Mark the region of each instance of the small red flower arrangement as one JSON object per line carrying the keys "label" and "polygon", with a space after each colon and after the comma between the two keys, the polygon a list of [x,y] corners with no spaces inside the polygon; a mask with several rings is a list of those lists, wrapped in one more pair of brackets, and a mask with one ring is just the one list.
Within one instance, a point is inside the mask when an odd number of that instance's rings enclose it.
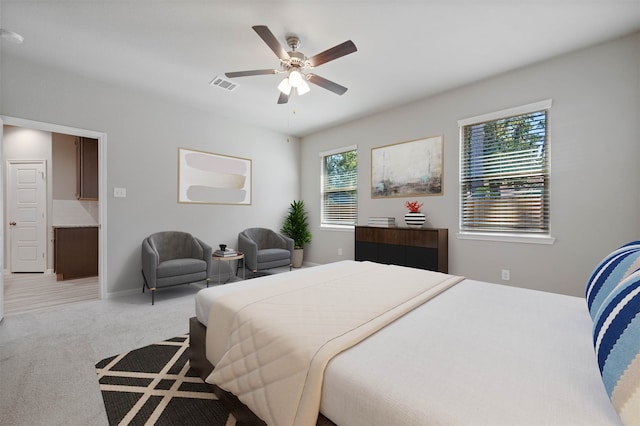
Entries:
{"label": "small red flower arrangement", "polygon": [[423,205],[423,203],[419,203],[418,201],[407,201],[406,200],[405,205],[409,210],[412,213],[418,213]]}

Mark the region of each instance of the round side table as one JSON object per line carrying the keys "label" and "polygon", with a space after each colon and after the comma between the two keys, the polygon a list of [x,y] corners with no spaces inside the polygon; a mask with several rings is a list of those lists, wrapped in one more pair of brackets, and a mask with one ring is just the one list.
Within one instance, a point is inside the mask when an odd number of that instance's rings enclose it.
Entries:
{"label": "round side table", "polygon": [[[212,259],[219,262],[244,261],[244,254],[241,252],[237,252],[237,254],[233,256],[220,256],[212,255]],[[221,265],[218,265],[218,285],[222,284],[221,283]],[[243,266],[243,281],[245,278],[245,269]],[[232,271],[230,264],[230,271]]]}

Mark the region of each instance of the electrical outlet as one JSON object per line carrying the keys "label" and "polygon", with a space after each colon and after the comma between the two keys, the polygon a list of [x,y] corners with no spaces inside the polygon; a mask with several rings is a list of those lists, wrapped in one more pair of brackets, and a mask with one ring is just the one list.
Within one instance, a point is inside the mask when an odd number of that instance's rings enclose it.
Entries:
{"label": "electrical outlet", "polygon": [[342,248],[338,248],[338,255],[340,256],[344,255],[343,254]]}
{"label": "electrical outlet", "polygon": [[126,188],[119,187],[115,187],[113,188],[114,194],[114,198],[126,198]]}
{"label": "electrical outlet", "polygon": [[508,269],[502,269],[501,272],[501,276],[502,280],[507,281],[511,280],[510,279],[510,270]]}

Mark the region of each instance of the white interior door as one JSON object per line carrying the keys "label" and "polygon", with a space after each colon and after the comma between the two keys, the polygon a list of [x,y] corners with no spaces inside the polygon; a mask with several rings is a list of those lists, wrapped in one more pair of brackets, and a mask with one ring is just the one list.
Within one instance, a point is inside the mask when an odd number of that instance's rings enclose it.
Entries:
{"label": "white interior door", "polygon": [[46,176],[45,161],[9,161],[7,189],[8,217],[11,251],[10,272],[44,272],[46,267]]}

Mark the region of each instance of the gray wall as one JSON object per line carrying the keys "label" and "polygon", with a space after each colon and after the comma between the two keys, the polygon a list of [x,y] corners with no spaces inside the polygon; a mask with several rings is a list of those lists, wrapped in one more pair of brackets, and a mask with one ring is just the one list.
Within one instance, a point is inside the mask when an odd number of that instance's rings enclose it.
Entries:
{"label": "gray wall", "polygon": [[[102,132],[108,135],[107,151],[108,293],[126,291],[141,286],[139,250],[141,240],[147,235],[161,229],[184,229],[212,244],[225,242],[234,246],[238,231],[247,226],[279,227],[291,200],[303,197],[311,217],[313,240],[305,251],[305,261],[319,264],[353,257],[353,233],[319,230],[319,152],[356,143],[359,148],[359,222],[365,224],[369,216],[394,216],[400,221],[404,213],[404,199],[370,199],[370,148],[443,133],[445,142],[444,196],[422,198],[431,225],[450,229],[450,273],[500,283],[500,269],[511,269],[511,285],[582,296],[585,281],[594,266],[609,250],[629,240],[640,238],[640,190],[640,169],[634,164],[640,156],[640,32],[633,35],[495,77],[369,117],[288,143],[285,136],[130,89],[118,88],[2,54],[0,114]],[[551,175],[551,234],[557,238],[554,246],[458,240],[458,133],[457,120],[550,98],[554,103],[550,113]],[[177,147],[184,147],[253,159],[253,204],[249,206],[197,205],[177,204]],[[127,187],[127,198],[112,198],[113,187]]]}
{"label": "gray wall", "polygon": [[[633,239],[640,239],[640,169],[637,165],[640,153],[640,32],[632,35],[498,76],[306,137],[302,141],[301,166],[306,171],[302,178],[302,196],[309,211],[313,230],[313,241],[305,251],[306,261],[317,263],[353,258],[353,233],[320,230],[320,180],[320,152],[357,143],[359,159],[359,224],[366,225],[369,216],[394,216],[400,223],[405,212],[403,204],[408,198],[372,199],[370,195],[370,148],[440,134],[444,134],[444,196],[419,197],[431,226],[449,229],[449,272],[475,279],[579,296],[583,295],[585,281],[598,261],[611,250]],[[545,99],[554,100],[549,116],[549,128],[551,155],[551,235],[557,239],[553,245],[457,240],[459,203],[459,135],[457,120],[539,101]],[[500,269],[511,269],[511,281],[501,281]],[[343,256],[338,255],[338,248],[343,248]]]}
{"label": "gray wall", "polygon": [[[285,135],[246,125],[229,117],[224,117],[130,89],[113,86],[2,54],[2,98],[0,102],[0,115],[107,133],[106,165],[107,181],[107,210],[107,294],[138,289],[142,283],[140,271],[140,242],[148,235],[159,230],[182,230],[190,232],[213,245],[224,243],[236,247],[238,232],[249,226],[261,226],[279,229],[290,202],[299,197],[299,140],[288,142]],[[187,148],[252,159],[253,183],[251,206],[177,204],[178,147]],[[113,187],[126,187],[127,198],[113,198]],[[204,83],[203,90],[213,90]]]}

